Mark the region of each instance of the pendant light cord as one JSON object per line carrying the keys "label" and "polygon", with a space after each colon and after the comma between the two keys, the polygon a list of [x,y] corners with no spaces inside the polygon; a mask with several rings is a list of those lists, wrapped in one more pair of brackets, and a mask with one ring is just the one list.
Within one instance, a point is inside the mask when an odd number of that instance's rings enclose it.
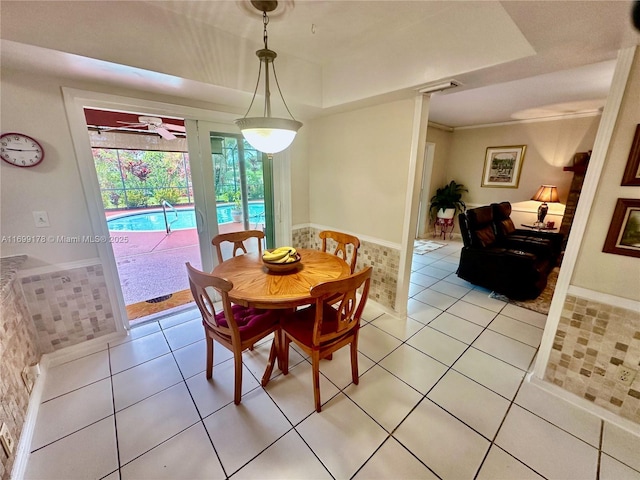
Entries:
{"label": "pendant light cord", "polygon": [[[250,111],[255,100],[260,81],[263,61],[267,63],[267,59],[261,59],[260,62],[257,80],[254,90],[253,96],[248,109],[243,118],[246,118]],[[273,75],[276,82],[276,85],[282,101],[290,117],[295,121],[295,117],[292,114],[285,100],[278,82],[274,61],[272,61]],[[267,26],[269,22],[269,18],[266,11],[263,11],[263,35],[264,49],[268,51],[268,37]],[[265,98],[265,112],[263,112],[263,116],[270,117],[270,111],[266,113],[268,98]],[[266,65],[266,84],[268,90],[268,65]],[[267,90],[265,97],[269,97],[269,93]]]}

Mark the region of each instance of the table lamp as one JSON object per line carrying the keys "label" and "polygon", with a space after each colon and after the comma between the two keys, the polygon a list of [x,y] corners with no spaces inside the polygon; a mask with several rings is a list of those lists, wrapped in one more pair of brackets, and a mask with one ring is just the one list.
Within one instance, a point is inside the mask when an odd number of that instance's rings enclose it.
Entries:
{"label": "table lamp", "polygon": [[557,187],[552,185],[542,185],[537,191],[531,199],[535,201],[544,202],[538,207],[537,218],[537,224],[543,224],[544,220],[548,211],[548,203],[557,203],[559,199],[557,191]]}

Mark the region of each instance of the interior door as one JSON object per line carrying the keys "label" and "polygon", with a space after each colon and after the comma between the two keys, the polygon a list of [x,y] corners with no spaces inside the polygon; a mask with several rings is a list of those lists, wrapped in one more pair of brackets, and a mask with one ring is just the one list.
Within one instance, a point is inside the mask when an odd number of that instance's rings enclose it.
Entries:
{"label": "interior door", "polygon": [[263,248],[271,248],[274,244],[273,211],[273,181],[271,159],[249,146],[243,139],[241,135],[232,130],[233,126],[202,121],[186,121],[188,144],[190,154],[197,226],[204,271],[210,271],[218,261],[211,245],[211,239],[219,233],[253,229],[264,230],[266,237]]}

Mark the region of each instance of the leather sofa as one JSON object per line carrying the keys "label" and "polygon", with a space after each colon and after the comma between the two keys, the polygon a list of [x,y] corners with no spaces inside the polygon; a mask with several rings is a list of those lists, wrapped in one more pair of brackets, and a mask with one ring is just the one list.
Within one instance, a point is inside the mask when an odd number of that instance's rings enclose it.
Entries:
{"label": "leather sofa", "polygon": [[511,206],[507,201],[471,209],[459,215],[459,222],[464,244],[461,254],[457,275],[463,279],[516,300],[535,299],[546,287],[548,274],[558,261],[562,242],[562,235],[550,233],[516,229],[510,218]]}

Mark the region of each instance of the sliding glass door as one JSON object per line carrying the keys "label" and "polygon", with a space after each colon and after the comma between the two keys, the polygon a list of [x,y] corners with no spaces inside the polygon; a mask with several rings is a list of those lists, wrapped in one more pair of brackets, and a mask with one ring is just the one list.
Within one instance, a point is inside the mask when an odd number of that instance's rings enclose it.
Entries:
{"label": "sliding glass door", "polygon": [[[259,230],[264,232],[266,237],[263,248],[269,248],[274,245],[273,210],[273,177],[271,160],[267,156],[255,150],[238,134],[224,132],[229,127],[200,121],[187,123],[187,128],[195,128],[197,132],[197,142],[191,142],[189,147],[192,166],[192,175],[199,235],[204,269],[211,269],[215,263],[215,256],[211,250],[211,238],[217,234],[245,230]],[[197,155],[192,154],[197,147]]]}

